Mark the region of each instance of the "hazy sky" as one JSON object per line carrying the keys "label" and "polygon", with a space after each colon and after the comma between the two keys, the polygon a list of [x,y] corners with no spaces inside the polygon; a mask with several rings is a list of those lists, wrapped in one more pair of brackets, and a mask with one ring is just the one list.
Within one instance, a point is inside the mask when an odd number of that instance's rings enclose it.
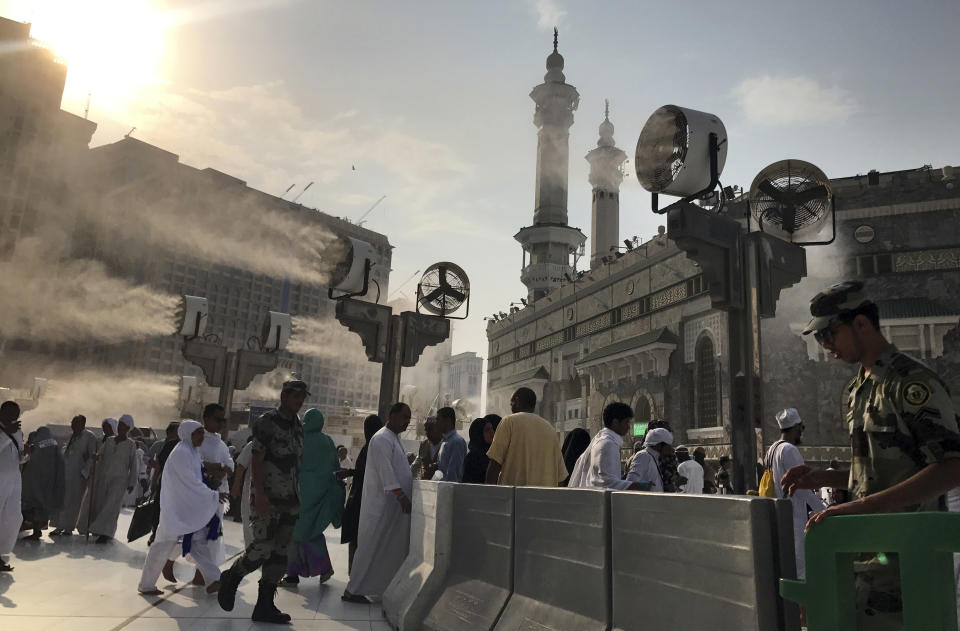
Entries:
{"label": "hazy sky", "polygon": [[[652,110],[668,102],[717,113],[726,123],[730,147],[722,182],[748,187],[757,171],[775,160],[792,157],[814,162],[830,176],[960,163],[956,106],[959,101],[960,2],[851,2],[578,2],[555,0],[392,2],[297,0],[150,1],[146,0],[0,0],[0,15],[34,22],[34,36],[49,41],[72,64],[63,108],[81,114],[88,91],[93,93],[90,118],[100,123],[93,145],[115,142],[134,125],[136,137],[178,154],[190,165],[220,169],[272,194],[317,181],[300,201],[332,214],[357,219],[382,195],[388,196],[368,217],[366,226],[387,234],[394,247],[392,288],[435,261],[454,260],[470,274],[473,296],[470,320],[455,325],[454,350],[486,353],[484,317],[527,294],[519,279],[521,251],[512,234],[532,221],[536,140],[530,89],[542,81],[554,24],[558,26],[567,79],[582,95],[570,140],[570,224],[590,233],[590,192],[584,155],[595,145],[605,97],[610,99],[617,144],[631,156],[641,127]],[[631,173],[621,188],[621,234],[649,238],[663,220],[649,212],[649,198]],[[415,289],[415,280],[402,288],[409,296]]]}

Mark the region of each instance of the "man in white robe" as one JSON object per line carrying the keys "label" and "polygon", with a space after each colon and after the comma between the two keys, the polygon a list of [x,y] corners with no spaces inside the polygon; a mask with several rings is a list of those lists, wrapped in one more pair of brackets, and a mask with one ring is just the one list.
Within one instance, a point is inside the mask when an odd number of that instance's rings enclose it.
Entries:
{"label": "man in white robe", "polygon": [[[160,520],[155,540],[149,549],[137,590],[144,595],[156,595],[163,593],[155,587],[168,556],[181,550],[195,560],[210,593],[218,591],[220,571],[213,557],[211,536],[218,538],[219,524],[215,519],[222,502],[227,495],[211,489],[203,482],[199,449],[205,439],[202,426],[197,422],[188,420],[181,423],[177,431],[181,440],[171,453],[163,469],[160,499]],[[184,537],[184,543],[178,547],[179,537]]]}
{"label": "man in white robe", "polygon": [[54,520],[55,529],[50,535],[71,535],[76,527],[81,507],[87,488],[99,444],[95,435],[85,428],[86,418],[82,415],[76,415],[71,422],[72,434],[64,450],[65,487],[63,508]]}
{"label": "man in white robe", "polygon": [[234,501],[240,501],[240,510],[243,527],[244,549],[248,547],[253,540],[250,499],[252,475],[250,471],[251,467],[253,441],[248,441],[241,450],[236,460],[236,473],[234,477],[234,484],[230,494]]}
{"label": "man in white robe", "polygon": [[375,434],[369,443],[358,532],[358,544],[348,584],[342,597],[344,601],[366,603],[368,596],[381,596],[406,557],[409,543],[412,484],[412,474],[407,456],[398,435],[407,429],[411,418],[411,410],[406,404],[396,403],[391,408],[386,426]]}
{"label": "man in white robe", "polygon": [[[216,491],[229,495],[229,471],[233,471],[235,465],[228,446],[222,439],[220,434],[226,421],[225,408],[217,403],[212,403],[205,406],[202,416],[205,433],[205,439],[198,449],[204,466],[208,469],[208,473],[215,468],[221,468],[227,471]],[[226,557],[223,538],[221,536],[212,547],[215,559],[218,564],[224,563]],[[224,508],[224,504],[219,504],[217,515],[222,524]],[[193,582],[197,585],[203,584],[199,569],[198,569]]]}
{"label": "man in white robe", "polygon": [[640,490],[641,484],[622,479],[620,455],[624,437],[632,427],[633,411],[626,403],[615,402],[607,406],[603,411],[603,420],[605,427],[596,434],[588,447],[576,462],[568,482],[568,488],[608,488],[614,490]]}
{"label": "man in white robe", "polygon": [[[804,425],[796,409],[788,408],[777,413],[776,419],[781,432],[780,439],[771,445],[764,458],[764,467],[772,470],[776,498],[785,498],[780,480],[793,467],[803,465],[804,461],[796,445],[800,444]],[[805,528],[810,514],[824,510],[826,507],[819,496],[809,489],[799,489],[790,498],[793,509],[794,538],[797,573],[798,578],[803,579],[805,575],[804,538]]]}
{"label": "man in white robe", "polygon": [[705,472],[702,466],[690,455],[688,447],[681,445],[676,450],[678,465],[678,474],[686,481],[681,484],[681,492],[685,494],[703,494]]}
{"label": "man in white robe", "polygon": [[644,443],[644,449],[637,453],[626,477],[628,481],[640,483],[642,490],[654,492],[664,492],[663,480],[660,465],[662,455],[672,452],[673,435],[665,428],[660,427],[648,431]]}
{"label": "man in white robe", "polygon": [[24,441],[19,419],[20,413],[19,405],[13,401],[6,401],[0,407],[0,571],[10,571],[14,568],[9,563],[9,556],[16,542],[22,521],[21,493],[22,483],[20,467],[24,460]]}
{"label": "man in white robe", "polygon": [[78,531],[82,534],[90,533],[98,536],[96,542],[101,544],[106,543],[115,535],[118,518],[125,493],[130,492],[137,483],[138,470],[137,465],[136,444],[126,436],[134,426],[134,420],[128,413],[120,416],[116,436],[108,437],[101,447],[97,458],[92,491],[88,493],[89,501],[84,503],[84,508],[78,521]]}

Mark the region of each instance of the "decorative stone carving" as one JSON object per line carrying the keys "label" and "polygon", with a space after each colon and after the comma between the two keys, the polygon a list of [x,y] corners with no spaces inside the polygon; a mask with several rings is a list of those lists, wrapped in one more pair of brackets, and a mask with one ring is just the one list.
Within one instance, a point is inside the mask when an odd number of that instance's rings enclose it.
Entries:
{"label": "decorative stone carving", "polygon": [[717,312],[688,321],[684,325],[684,363],[693,363],[695,359],[695,353],[696,343],[702,331],[707,331],[713,341],[716,358],[722,357],[724,353],[724,343],[726,339],[727,321],[727,314],[723,312]]}

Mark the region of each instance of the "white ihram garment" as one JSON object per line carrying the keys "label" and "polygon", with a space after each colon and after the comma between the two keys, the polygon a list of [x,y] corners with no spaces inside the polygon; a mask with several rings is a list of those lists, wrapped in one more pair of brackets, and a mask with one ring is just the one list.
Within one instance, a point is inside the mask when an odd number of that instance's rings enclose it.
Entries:
{"label": "white ihram garment", "polygon": [[244,477],[240,500],[240,508],[244,540],[244,550],[254,541],[252,528],[251,515],[251,506],[250,502],[252,473],[251,471],[252,451],[253,441],[248,441],[237,456],[236,465],[244,467]]}
{"label": "white ihram garment", "polygon": [[568,488],[608,488],[616,490],[626,490],[632,483],[621,478],[620,452],[623,442],[622,437],[609,428],[605,427],[596,434],[588,447],[578,459],[568,482]]}
{"label": "white ihram garment", "polygon": [[54,521],[54,526],[69,532],[76,528],[81,507],[87,488],[93,464],[93,460],[98,448],[98,441],[94,434],[88,430],[84,429],[79,434],[71,436],[70,440],[64,451],[65,487],[63,508]]}
{"label": "white ihram garment", "polygon": [[347,589],[351,594],[369,596],[382,594],[407,555],[409,543],[410,515],[403,513],[398,499],[390,490],[399,488],[410,498],[412,493],[412,474],[405,452],[397,435],[385,426],[375,434],[369,442],[358,533],[358,544]]}
{"label": "white ihram garment", "polygon": [[200,453],[191,443],[191,433],[202,426],[194,421],[184,421],[178,430],[180,442],[172,451],[164,466],[161,482],[160,507],[160,518],[155,540],[149,549],[139,585],[141,591],[155,590],[156,582],[167,559],[176,552],[179,537],[192,533],[191,557],[195,560],[207,585],[219,580],[220,572],[214,559],[211,542],[207,540],[208,523],[216,515],[220,505],[218,492],[207,487],[202,478]]}
{"label": "white ihram garment", "polygon": [[[795,551],[797,571],[797,576],[802,580],[805,576],[804,533],[809,513],[824,510],[825,506],[819,496],[809,489],[802,489],[797,491],[788,499],[792,501]],[[784,441],[774,444],[769,448],[764,460],[765,466],[772,470],[775,493],[778,498],[784,497],[780,481],[785,473],[792,467],[804,464],[803,459],[797,447],[790,443]]]}
{"label": "white ihram garment", "polygon": [[683,494],[703,494],[704,480],[704,468],[695,460],[691,458],[678,465],[678,471],[679,475],[687,479],[687,483],[680,488]]}
{"label": "white ihram garment", "polygon": [[659,460],[659,454],[648,447],[635,454],[631,467],[625,479],[629,482],[652,483],[648,491],[655,492],[664,492],[662,477],[658,466]]}
{"label": "white ihram garment", "polygon": [[5,562],[12,550],[17,539],[22,521],[22,512],[21,499],[22,483],[20,465],[22,461],[23,435],[19,430],[11,436],[0,429],[0,562]]}
{"label": "white ihram garment", "polygon": [[[228,447],[219,434],[205,431],[205,438],[199,449],[202,462],[207,463],[215,463],[223,465],[233,471],[235,466]],[[224,538],[220,537],[212,544],[215,558],[218,564],[224,563],[226,558],[224,543]],[[223,477],[219,490],[219,492],[229,493],[229,475]],[[222,524],[225,505],[218,503],[218,516]]]}
{"label": "white ihram garment", "polygon": [[[95,467],[93,487],[88,493],[78,521],[78,531],[82,534],[104,535],[110,537],[115,535],[118,517],[127,488],[136,486],[137,482],[136,444],[129,438],[119,442],[112,435],[101,446],[99,457]],[[90,523],[87,529],[88,514]],[[93,512],[89,512],[92,505]]]}

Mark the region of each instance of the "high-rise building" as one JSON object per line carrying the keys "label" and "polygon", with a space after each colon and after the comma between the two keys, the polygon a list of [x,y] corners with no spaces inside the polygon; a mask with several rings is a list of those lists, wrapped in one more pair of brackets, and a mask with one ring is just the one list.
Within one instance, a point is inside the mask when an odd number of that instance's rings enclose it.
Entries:
{"label": "high-rise building", "polygon": [[68,193],[70,183],[83,163],[80,157],[86,151],[97,124],[59,109],[68,68],[45,44],[30,37],[31,25],[0,17],[0,108],[0,260],[10,259],[21,237],[36,234],[44,222],[70,222],[76,209],[73,198]]}
{"label": "high-rise building", "polygon": [[[352,223],[251,188],[244,181],[210,168],[199,169],[180,163],[178,155],[130,137],[90,150],[90,218],[77,252],[107,262],[114,273],[133,278],[167,294],[206,296],[210,311],[207,331],[215,333],[228,348],[247,348],[250,338],[258,336],[267,310],[289,313],[294,317],[294,335],[315,335],[316,339],[305,340],[312,349],[311,355],[281,350],[279,367],[310,384],[308,404],[342,412],[351,408],[377,409],[380,366],[368,361],[358,337],[341,326],[334,316],[335,303],[327,297],[328,286],[285,276],[279,266],[218,261],[217,251],[248,247],[250,258],[276,256],[277,249],[258,243],[256,235],[236,241],[237,234],[252,231],[223,226],[222,234],[207,234],[200,240],[192,236],[191,215],[215,212],[225,220],[256,225],[255,216],[269,213],[279,221],[291,221],[290,242],[302,238],[300,227],[317,227],[333,234],[353,237],[370,243],[376,251],[368,300],[387,293],[392,247],[385,236]],[[201,376],[200,370],[182,357],[180,337],[165,335],[129,344],[120,351],[112,346],[91,347],[90,354],[102,361],[121,361],[133,368],[166,374]],[[146,249],[115,248],[137,226],[157,234]],[[182,235],[183,247],[164,241],[169,233]],[[299,317],[311,320],[311,330],[296,330]],[[273,400],[279,392],[267,390],[258,398]]]}
{"label": "high-rise building", "polygon": [[446,392],[451,400],[468,399],[472,400],[478,405],[480,400],[483,363],[483,358],[478,356],[475,352],[464,352],[449,357],[444,364],[445,384]]}

